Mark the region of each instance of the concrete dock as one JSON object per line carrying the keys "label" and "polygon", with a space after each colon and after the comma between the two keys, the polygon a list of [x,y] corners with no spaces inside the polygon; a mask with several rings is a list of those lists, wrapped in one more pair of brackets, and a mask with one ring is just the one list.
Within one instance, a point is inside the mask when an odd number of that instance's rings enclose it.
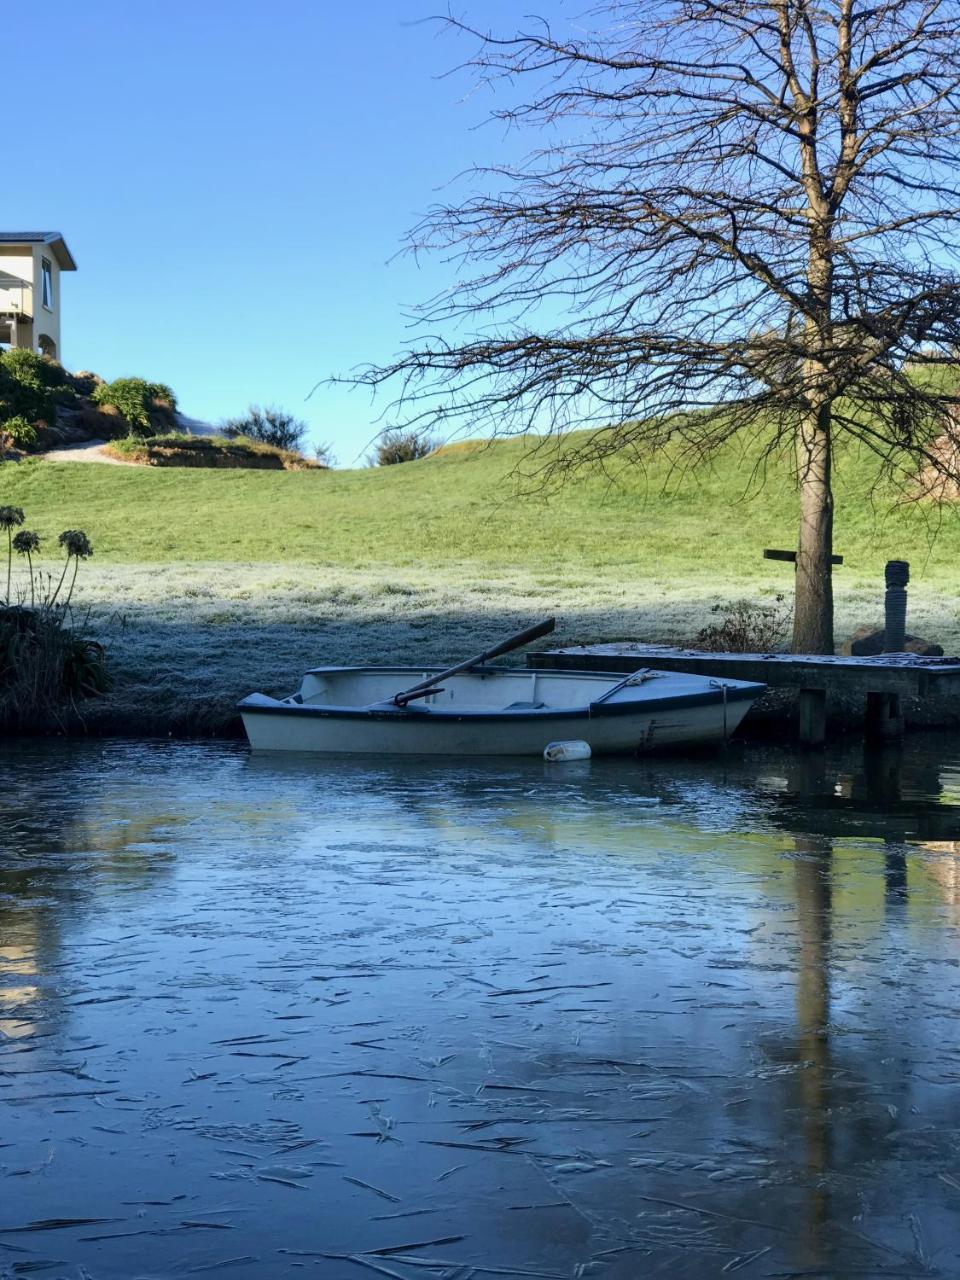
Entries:
{"label": "concrete dock", "polygon": [[902,699],[960,694],[960,657],[924,657],[906,652],[869,657],[716,652],[685,648],[627,642],[616,642],[562,648],[528,655],[528,665],[546,669],[573,669],[624,673],[646,667],[723,678],[762,682],[773,688],[796,689],[799,694],[799,736],[806,745],[818,746],[825,742],[827,702],[831,695],[865,696],[865,726],[868,736],[883,738],[898,736],[903,730]]}

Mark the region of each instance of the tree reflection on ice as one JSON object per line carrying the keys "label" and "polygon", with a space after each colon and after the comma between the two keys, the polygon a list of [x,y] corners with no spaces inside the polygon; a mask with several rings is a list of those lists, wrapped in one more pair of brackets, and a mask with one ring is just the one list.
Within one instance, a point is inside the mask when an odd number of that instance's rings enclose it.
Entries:
{"label": "tree reflection on ice", "polygon": [[831,1215],[829,1180],[832,1159],[830,1111],[830,983],[831,877],[832,843],[821,837],[797,837],[794,842],[798,856],[794,866],[799,922],[800,943],[796,984],[796,1015],[799,1058],[805,1065],[800,1077],[807,1166],[810,1189],[804,1263],[812,1267],[827,1265]]}

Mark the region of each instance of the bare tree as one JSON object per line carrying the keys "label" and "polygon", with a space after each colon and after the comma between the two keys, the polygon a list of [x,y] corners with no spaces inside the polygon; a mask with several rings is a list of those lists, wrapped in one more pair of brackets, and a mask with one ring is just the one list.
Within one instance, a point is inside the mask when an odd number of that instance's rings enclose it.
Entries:
{"label": "bare tree", "polygon": [[[399,379],[397,400],[416,429],[539,433],[541,439],[567,441],[545,464],[549,477],[586,463],[668,449],[685,466],[743,433],[761,461],[788,460],[798,479],[799,511],[794,651],[833,652],[831,464],[845,437],[909,489],[921,473],[957,481],[954,362],[960,342],[960,0],[616,0],[591,13],[587,34],[537,20],[527,32],[501,38],[452,23],[480,42],[472,65],[482,77],[503,80],[521,100],[494,114],[538,133],[539,145],[522,162],[477,171],[483,193],[434,209],[411,235],[412,247],[443,251],[457,262],[458,280],[420,308],[421,333],[391,365],[362,370],[357,380],[374,387]],[[570,427],[597,428],[566,439]]]}

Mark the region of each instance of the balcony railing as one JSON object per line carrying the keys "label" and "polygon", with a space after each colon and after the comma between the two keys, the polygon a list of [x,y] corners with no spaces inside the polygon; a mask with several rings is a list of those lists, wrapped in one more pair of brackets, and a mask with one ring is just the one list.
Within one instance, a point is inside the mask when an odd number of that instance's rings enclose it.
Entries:
{"label": "balcony railing", "polygon": [[26,317],[32,315],[32,288],[30,284],[15,277],[0,275],[0,313],[10,313]]}

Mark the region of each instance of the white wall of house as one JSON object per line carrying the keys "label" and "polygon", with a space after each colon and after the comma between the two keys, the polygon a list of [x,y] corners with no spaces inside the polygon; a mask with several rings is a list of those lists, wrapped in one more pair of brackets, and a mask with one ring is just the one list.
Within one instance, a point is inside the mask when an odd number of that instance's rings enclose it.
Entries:
{"label": "white wall of house", "polygon": [[[52,343],[48,350],[59,359],[61,355],[60,314],[60,281],[61,269],[50,247],[46,245],[0,245],[0,312],[14,310],[32,318],[32,323],[20,319],[17,326],[17,345],[38,350]],[[51,305],[45,305],[43,299],[43,273],[44,261],[50,265],[52,292]]]}
{"label": "white wall of house", "polygon": [[[33,246],[32,280],[33,284],[33,346],[60,359],[60,268],[49,246]],[[42,275],[44,262],[50,265],[52,292],[49,306],[45,305],[43,299]],[[45,339],[52,343],[52,350],[46,349]]]}

